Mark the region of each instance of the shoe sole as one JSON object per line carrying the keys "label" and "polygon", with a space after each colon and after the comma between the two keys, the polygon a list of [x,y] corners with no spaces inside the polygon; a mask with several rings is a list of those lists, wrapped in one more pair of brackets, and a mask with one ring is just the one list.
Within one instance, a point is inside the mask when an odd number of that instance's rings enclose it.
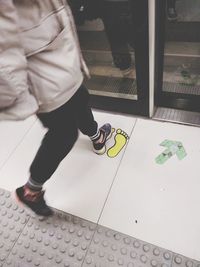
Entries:
{"label": "shoe sole", "polygon": [[24,208],[31,212],[35,215],[43,217],[49,217],[53,216],[54,212],[53,214],[53,210],[51,215],[43,215],[39,214],[34,211],[26,204],[22,201],[21,201],[16,192],[16,191],[12,193],[13,197],[13,199],[15,199],[19,206]]}
{"label": "shoe sole", "polygon": [[32,213],[37,215],[40,216],[38,214],[33,211],[30,207],[23,202],[21,201],[16,192],[16,191],[12,193],[14,201],[15,199],[17,203],[20,207],[24,208],[30,212],[32,212]]}
{"label": "shoe sole", "polygon": [[106,146],[104,146],[101,150],[97,150],[93,149],[93,150],[97,155],[101,155],[105,154],[106,150]]}
{"label": "shoe sole", "polygon": [[21,201],[16,192],[17,191],[13,192],[12,191],[12,196],[13,200],[15,200],[17,202],[18,206],[26,209],[29,211],[33,212],[26,204]]}
{"label": "shoe sole", "polygon": [[170,21],[177,21],[178,19],[178,17],[174,18],[170,18],[168,17],[166,18]]}
{"label": "shoe sole", "polygon": [[16,200],[16,202],[20,205],[18,206],[23,206],[26,204],[23,204],[23,201],[22,203],[18,196],[16,192],[17,191],[13,192],[12,193],[12,198]]}
{"label": "shoe sole", "polygon": [[[106,145],[104,145],[104,147],[100,150],[95,150],[93,147],[93,151],[98,155],[102,155],[105,154],[106,150]],[[108,141],[112,136],[112,128],[111,131],[109,135],[107,136],[106,141]]]}

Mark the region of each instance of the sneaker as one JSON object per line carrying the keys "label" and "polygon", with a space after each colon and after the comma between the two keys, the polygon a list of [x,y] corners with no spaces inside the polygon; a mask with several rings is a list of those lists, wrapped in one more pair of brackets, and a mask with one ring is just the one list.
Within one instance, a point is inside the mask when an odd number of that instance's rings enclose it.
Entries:
{"label": "sneaker", "polygon": [[[105,145],[107,140],[111,137],[112,133],[111,129],[112,131],[111,125],[107,123],[108,124],[105,124],[99,129],[100,133],[100,137],[98,138],[101,138],[102,137],[102,141],[101,142],[93,141],[93,149],[96,154],[101,155],[105,153],[106,151],[106,145]],[[103,135],[103,137],[102,136]]]}
{"label": "sneaker", "polygon": [[121,70],[122,75],[125,79],[126,78],[134,79],[135,75],[135,70],[133,66],[131,66],[127,69]]}
{"label": "sneaker", "polygon": [[168,13],[167,11],[168,15],[167,13],[168,17],[168,20],[171,21],[176,21],[177,19],[177,14],[175,9],[173,8],[168,8]]}
{"label": "sneaker", "polygon": [[27,206],[38,215],[45,216],[49,216],[53,215],[53,211],[48,207],[44,199],[44,191],[40,191],[32,194],[28,193],[26,193],[26,190],[23,185],[23,187],[17,188],[15,192],[18,200]]}

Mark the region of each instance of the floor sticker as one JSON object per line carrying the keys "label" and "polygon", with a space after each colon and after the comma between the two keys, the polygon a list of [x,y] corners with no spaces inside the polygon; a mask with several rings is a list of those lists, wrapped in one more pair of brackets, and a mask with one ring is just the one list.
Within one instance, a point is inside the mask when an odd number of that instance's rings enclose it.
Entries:
{"label": "floor sticker", "polygon": [[166,147],[166,148],[160,155],[156,157],[155,161],[159,164],[163,164],[170,158],[174,155],[176,154],[179,160],[182,160],[187,154],[181,142],[177,141],[165,140],[159,145]]}
{"label": "floor sticker", "polygon": [[113,146],[112,147],[108,149],[107,153],[108,157],[113,158],[117,156],[126,144],[128,140],[129,139],[128,134],[121,129],[117,129],[116,134],[114,137],[115,142]]}

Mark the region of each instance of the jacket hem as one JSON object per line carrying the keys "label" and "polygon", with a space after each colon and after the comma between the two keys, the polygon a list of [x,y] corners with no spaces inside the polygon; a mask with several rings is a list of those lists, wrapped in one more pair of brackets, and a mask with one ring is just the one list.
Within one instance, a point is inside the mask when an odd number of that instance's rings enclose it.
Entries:
{"label": "jacket hem", "polygon": [[80,87],[83,82],[83,76],[82,76],[79,82],[70,90],[70,95],[68,90],[63,92],[63,93],[58,96],[52,100],[52,101],[45,104],[42,104],[40,107],[39,105],[39,109],[37,113],[47,113],[57,109],[63,105],[71,99],[71,98],[77,91]]}

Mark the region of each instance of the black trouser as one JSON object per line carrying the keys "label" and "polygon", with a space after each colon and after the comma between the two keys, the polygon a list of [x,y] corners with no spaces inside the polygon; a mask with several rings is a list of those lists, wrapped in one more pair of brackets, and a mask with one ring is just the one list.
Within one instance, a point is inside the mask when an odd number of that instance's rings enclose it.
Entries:
{"label": "black trouser", "polygon": [[109,41],[112,53],[114,63],[116,67],[122,70],[129,68],[131,65],[131,56],[128,45],[134,46],[134,27],[128,1],[126,2],[114,2],[104,1],[102,16],[103,21],[106,34]]}
{"label": "black trouser", "polygon": [[167,0],[167,6],[168,8],[172,8],[175,9],[176,4],[176,0]]}
{"label": "black trouser", "polygon": [[76,141],[78,136],[78,128],[84,134],[89,136],[93,136],[97,131],[98,126],[96,121],[94,119],[91,109],[88,104],[89,98],[89,94],[86,88],[82,85],[73,97],[65,104],[59,108],[51,112],[47,113],[42,113],[38,114],[38,117],[44,126],[44,127],[48,128],[48,131],[43,138],[42,143],[34,159],[30,168],[31,179],[35,182],[39,184],[43,184],[49,179],[65,156],[69,153]]}

